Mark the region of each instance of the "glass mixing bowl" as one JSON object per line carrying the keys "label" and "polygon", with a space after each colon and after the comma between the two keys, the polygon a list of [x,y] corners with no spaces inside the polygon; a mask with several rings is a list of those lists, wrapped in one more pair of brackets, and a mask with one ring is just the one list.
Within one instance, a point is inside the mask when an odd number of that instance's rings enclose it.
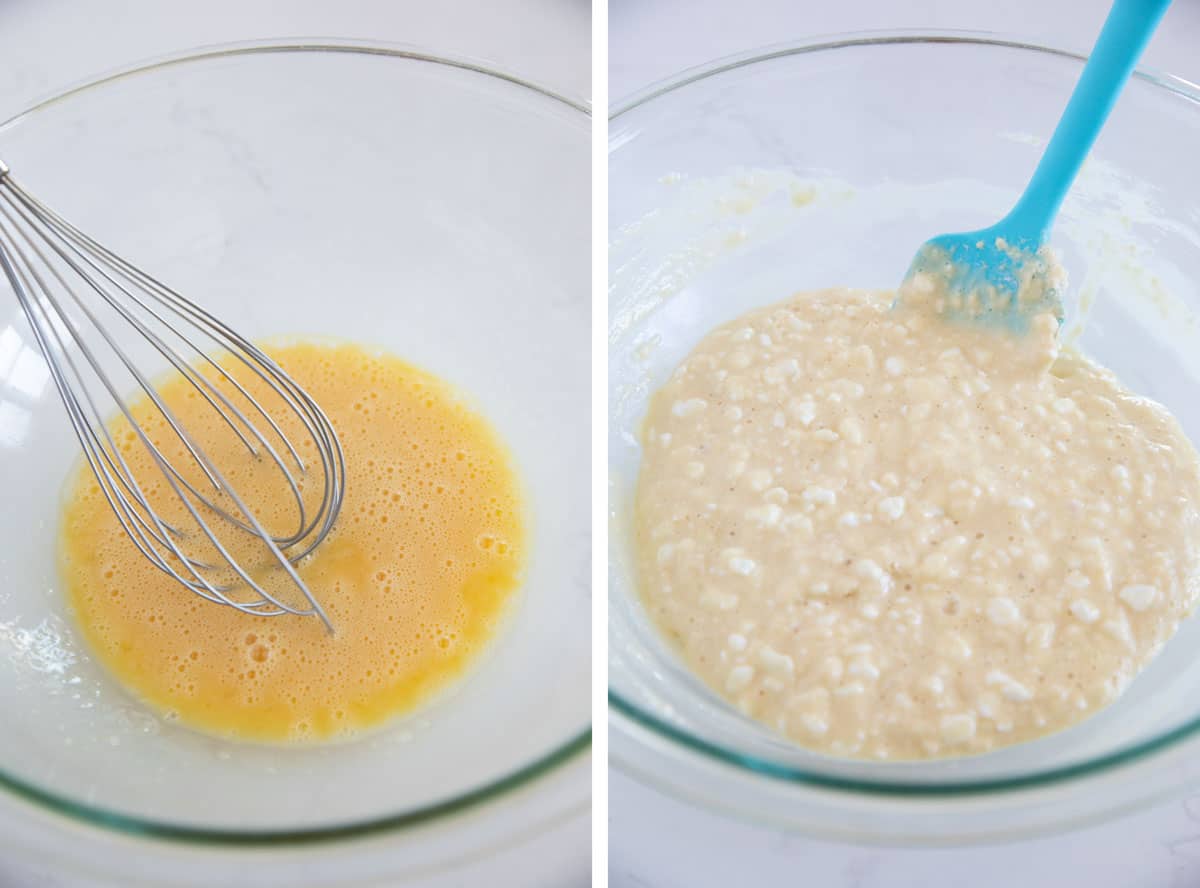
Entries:
{"label": "glass mixing bowl", "polygon": [[[531,560],[517,612],[471,675],[417,713],[360,742],[310,749],[267,748],[224,742],[166,723],[131,699],[90,658],[65,610],[54,562],[60,491],[79,447],[16,300],[0,300],[0,702],[8,717],[0,738],[0,840],[163,885],[155,855],[171,860],[171,884],[189,876],[179,864],[179,843],[285,848],[323,841],[318,862],[296,869],[291,884],[330,874],[331,841],[387,833],[389,850],[373,876],[431,867],[507,843],[588,806],[586,779],[550,791],[549,809],[512,790],[586,760],[590,737],[589,501],[590,115],[583,104],[479,64],[393,47],[317,42],[305,45],[259,44],[205,49],[117,74],[52,98],[0,126],[0,153],[20,182],[83,229],[253,337],[309,335],[361,342],[391,351],[456,384],[493,423],[515,456],[531,508]],[[435,842],[429,823],[471,808],[458,840]],[[259,859],[222,858],[233,868],[225,882],[209,871],[205,884],[247,884]],[[171,850],[102,836],[105,830],[177,841]],[[124,861],[93,861],[92,846],[115,844]],[[400,843],[399,830],[422,836]]]}
{"label": "glass mixing bowl", "polygon": [[[649,624],[634,592],[627,518],[639,464],[638,425],[649,395],[708,330],[742,313],[799,291],[837,285],[894,288],[920,242],[933,233],[982,227],[1001,217],[1024,186],[1081,70],[1081,55],[987,35],[880,33],[783,46],[718,62],[649,89],[615,109],[610,126],[610,666],[610,756],[617,766],[688,799],[778,826],[860,840],[943,843],[1037,833],[1117,813],[1184,790],[1200,779],[1200,621],[1191,620],[1115,706],[1065,733],[980,757],[933,762],[884,764],[833,759],[794,747],[732,710],[691,677]],[[1200,142],[1200,88],[1173,77],[1142,71],[1130,83],[1065,206],[1053,236],[1072,278],[1066,334],[1134,389],[1168,405],[1194,440],[1200,440],[1200,184],[1194,161]]]}

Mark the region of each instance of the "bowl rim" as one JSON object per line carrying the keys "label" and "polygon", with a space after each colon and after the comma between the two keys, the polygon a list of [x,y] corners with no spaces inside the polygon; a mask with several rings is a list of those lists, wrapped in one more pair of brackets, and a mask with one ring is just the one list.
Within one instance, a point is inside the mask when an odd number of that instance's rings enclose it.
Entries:
{"label": "bowl rim", "polygon": [[[649,84],[615,101],[609,111],[610,122],[655,99],[700,80],[754,64],[786,57],[843,48],[906,44],[949,44],[985,46],[1030,51],[1080,62],[1087,61],[1089,52],[1045,44],[1034,39],[985,30],[924,28],[906,29],[863,30],[814,35],[803,40],[768,44],[694,65]],[[1200,104],[1200,85],[1184,78],[1139,64],[1131,75],[1133,79],[1150,83]]]}
{"label": "bowl rim", "polygon": [[[1059,785],[1108,772],[1118,767],[1142,761],[1200,733],[1200,716],[1150,738],[1081,762],[1029,772],[1009,778],[950,780],[942,782],[856,778],[829,774],[751,755],[693,735],[626,699],[610,685],[608,689],[609,716],[628,721],[702,759],[796,787],[837,791],[861,797],[922,798],[969,798]],[[799,55],[849,48],[904,45],[944,45],[977,46],[1030,52],[1084,64],[1088,53],[1052,46],[1033,40],[988,31],[936,29],[891,29],[847,32],[817,36],[798,41],[771,44],[706,62],[652,83],[615,103],[609,113],[610,123],[617,124],[622,116],[698,82],[753,65]],[[1200,105],[1200,85],[1177,76],[1139,65],[1131,77]],[[609,153],[621,149],[626,138],[609,142]]]}
{"label": "bowl rim", "polygon": [[[585,754],[592,745],[592,725],[588,726],[495,779],[405,811],[321,826],[278,829],[232,829],[202,827],[127,813],[72,798],[15,775],[0,767],[0,789],[19,799],[84,825],[135,837],[195,845],[252,848],[276,848],[357,839],[429,824],[501,799],[548,776]],[[367,55],[438,65],[488,77],[544,97],[582,116],[585,123],[593,115],[588,101],[567,95],[536,81],[505,70],[492,63],[462,55],[445,53],[414,45],[336,38],[310,38],[298,37],[209,44],[152,57],[76,83],[39,100],[0,122],[0,134],[40,111],[114,82],[177,66],[239,56],[308,53]]]}

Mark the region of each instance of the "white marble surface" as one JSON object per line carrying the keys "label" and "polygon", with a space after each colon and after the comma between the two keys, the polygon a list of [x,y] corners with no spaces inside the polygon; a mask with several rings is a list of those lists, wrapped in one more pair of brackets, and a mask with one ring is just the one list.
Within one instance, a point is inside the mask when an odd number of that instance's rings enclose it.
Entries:
{"label": "white marble surface", "polygon": [[1010,888],[1192,888],[1200,884],[1200,794],[1098,827],[1021,843],[947,849],[908,849],[849,846],[761,828],[696,810],[647,788],[618,772],[610,775],[610,884],[615,888],[703,888],[746,884],[748,873],[759,888],[806,886],[817,888]]}
{"label": "white marble surface", "polygon": [[[206,44],[283,37],[335,37],[412,44],[487,61],[578,99],[590,97],[590,8],[586,0],[437,0],[289,0],[288,4],[263,0],[206,0],[202,3],[155,0],[107,0],[102,4],[79,0],[5,0],[0,3],[0,121],[35,101],[72,84],[142,60]],[[586,817],[575,817],[545,835],[498,854],[483,867],[462,871],[425,883],[425,888],[479,884],[547,888],[587,885],[590,881],[590,824]],[[47,867],[13,859],[0,859],[0,888],[92,888],[92,884]]]}
{"label": "white marble surface", "polygon": [[[853,847],[766,830],[693,808],[613,772],[609,796],[610,884],[619,888],[700,888],[753,883],[765,887],[802,885],[823,888],[938,888],[967,885],[977,888],[1068,888],[1189,888],[1200,885],[1200,794],[1078,832],[1014,844],[942,850]],[[843,31],[925,27],[1000,31],[1074,48],[1088,47],[1108,11],[1108,0],[908,0],[847,0],[837,3],[766,0],[610,0],[610,95],[614,101],[684,68],[766,44]],[[1200,83],[1200,0],[1175,0],[1147,53],[1145,63]]]}

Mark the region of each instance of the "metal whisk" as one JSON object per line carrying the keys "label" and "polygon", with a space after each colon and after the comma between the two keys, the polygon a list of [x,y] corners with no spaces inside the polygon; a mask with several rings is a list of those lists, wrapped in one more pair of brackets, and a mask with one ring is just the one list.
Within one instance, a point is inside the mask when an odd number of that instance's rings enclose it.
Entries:
{"label": "metal whisk", "polygon": [[[17,184],[6,165],[0,162],[0,264],[28,319],[98,486],[130,539],[155,566],[201,597],[254,615],[317,615],[332,632],[332,623],[294,566],[330,533],[343,499],[344,456],[334,429],[318,405],[269,356],[212,315],[84,234]],[[252,457],[273,462],[295,503],[299,519],[292,533],[270,533],[173,413],[143,370],[148,359],[167,362],[220,417]],[[167,522],[146,491],[161,489],[161,478],[136,478],[106,422],[113,415],[122,415],[191,519],[185,527]],[[315,452],[311,467],[319,470],[320,504],[305,503],[300,480],[312,470],[299,453],[310,445],[283,432],[280,413],[274,415],[224,365],[244,367],[273,394],[269,399],[298,419]],[[161,415],[192,463],[175,466],[135,417],[126,393],[139,390]],[[274,583],[264,584],[262,566],[241,564],[229,551],[230,534],[253,534],[260,542]],[[299,591],[302,597],[280,594],[279,583]],[[122,389],[117,376],[131,377],[133,385]]]}

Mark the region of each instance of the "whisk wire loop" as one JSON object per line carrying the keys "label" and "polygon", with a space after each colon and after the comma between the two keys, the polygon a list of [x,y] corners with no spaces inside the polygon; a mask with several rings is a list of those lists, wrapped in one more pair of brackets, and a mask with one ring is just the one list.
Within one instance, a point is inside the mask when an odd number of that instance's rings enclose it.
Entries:
{"label": "whisk wire loop", "polygon": [[[344,497],[345,458],[333,425],[319,406],[272,358],[224,322],[81,231],[17,184],[0,161],[0,265],[28,321],[101,494],[137,550],[155,566],[204,599],[259,616],[317,615],[332,632],[332,623],[294,565],[314,550],[332,531]],[[101,315],[103,310],[128,327],[194,390],[253,459],[268,459],[280,476],[297,515],[294,531],[273,534],[229,482],[227,476],[177,417],[124,340]],[[136,415],[113,374],[118,370],[128,376],[177,440],[198,482],[169,458]],[[279,583],[300,593],[301,600],[265,589],[264,575],[237,559],[219,528],[255,536],[274,567],[272,589]],[[161,472],[161,478],[138,478],[113,436],[108,420],[118,414]],[[161,491],[163,479],[189,518],[182,526],[163,517],[149,492]],[[251,382],[280,405],[278,415],[251,391]],[[280,419],[285,414],[304,433],[289,435]],[[307,502],[302,487],[311,479],[317,484]],[[244,384],[233,371],[239,367],[250,374]],[[111,401],[117,409],[105,411],[99,401]],[[310,448],[315,455],[307,463],[303,452]],[[199,541],[204,558],[192,546]]]}

